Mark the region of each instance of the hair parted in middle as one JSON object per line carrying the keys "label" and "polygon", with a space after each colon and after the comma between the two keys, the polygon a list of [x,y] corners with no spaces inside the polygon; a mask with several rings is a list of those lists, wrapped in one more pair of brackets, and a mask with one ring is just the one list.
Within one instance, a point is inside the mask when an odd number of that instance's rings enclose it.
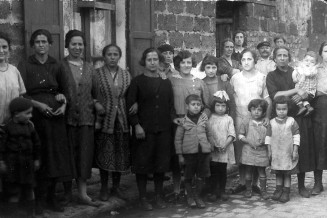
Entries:
{"label": "hair parted in middle", "polygon": [[145,67],[145,62],[147,54],[151,53],[152,52],[156,52],[158,54],[159,62],[164,63],[165,59],[164,57],[158,49],[153,47],[152,47],[145,49],[139,62],[140,65],[144,67]]}

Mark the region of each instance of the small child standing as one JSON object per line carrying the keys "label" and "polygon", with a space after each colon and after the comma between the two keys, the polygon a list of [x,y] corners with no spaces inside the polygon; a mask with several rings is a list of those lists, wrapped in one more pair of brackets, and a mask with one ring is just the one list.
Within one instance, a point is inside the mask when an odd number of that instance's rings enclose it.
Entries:
{"label": "small child standing", "polygon": [[208,122],[208,138],[211,145],[213,147],[212,158],[210,162],[210,171],[211,175],[208,179],[207,189],[209,193],[208,193],[207,197],[208,201],[214,202],[220,197],[223,201],[227,201],[229,196],[226,194],[225,190],[227,178],[227,164],[235,164],[235,158],[233,142],[236,137],[233,119],[227,114],[229,110],[229,97],[225,91],[217,91],[214,95],[211,105],[212,114]]}
{"label": "small child standing", "polygon": [[296,121],[292,117],[288,117],[287,115],[290,103],[290,99],[284,96],[280,96],[275,98],[274,103],[274,107],[276,111],[277,117],[271,120],[268,128],[266,137],[265,142],[268,146],[268,154],[271,161],[271,168],[276,175],[276,189],[273,195],[272,199],[278,201],[285,203],[290,200],[289,193],[290,195],[291,174],[296,174],[298,170],[297,171],[298,155],[298,148],[300,144],[300,138],[299,127]]}
{"label": "small child standing", "polygon": [[244,194],[245,197],[250,198],[252,197],[252,179],[254,170],[258,171],[260,183],[261,193],[261,197],[265,200],[269,198],[269,197],[266,191],[266,175],[265,168],[269,165],[268,152],[268,147],[264,144],[267,130],[263,123],[263,119],[268,108],[268,104],[265,100],[261,99],[254,99],[249,102],[248,109],[251,114],[251,119],[243,121],[240,127],[239,136],[239,140],[244,143],[242,151],[241,163],[245,165],[246,190]]}
{"label": "small child standing", "polygon": [[[207,138],[207,120],[206,116],[200,118],[201,114],[202,102],[201,97],[192,93],[191,95],[187,96],[185,100],[187,112],[181,125],[178,125],[175,136],[175,142],[176,154],[178,155],[180,164],[185,166],[184,172],[185,182],[185,187],[187,194],[187,202],[188,206],[192,207],[205,208],[206,206],[201,197],[202,190],[204,185],[204,181],[206,177],[209,177],[210,173],[210,169],[209,165],[211,156],[211,146]],[[192,180],[196,175],[196,191],[193,195],[192,184]]]}
{"label": "small child standing", "polygon": [[[303,60],[299,65],[299,66],[295,68],[292,74],[292,78],[296,88],[301,89],[306,92],[307,92],[310,97],[312,98],[315,96],[317,83],[317,55],[314,51],[311,51],[307,52]],[[305,116],[309,115],[313,112],[314,108],[312,107],[308,101],[301,101],[297,103],[297,104],[299,108],[299,111],[297,115],[298,116],[306,112]]]}
{"label": "small child standing", "polygon": [[35,183],[35,170],[38,170],[40,166],[40,148],[41,144],[38,135],[35,130],[32,122],[31,122],[33,106],[30,100],[20,97],[19,97],[12,100],[9,106],[12,118],[7,125],[3,128],[4,132],[0,142],[0,167],[1,171],[5,171],[4,180],[4,187],[7,193],[9,203],[9,207],[12,212],[18,210],[18,204],[21,200],[24,193],[26,200],[27,211],[29,216],[33,216],[34,210],[34,194],[33,190]]}

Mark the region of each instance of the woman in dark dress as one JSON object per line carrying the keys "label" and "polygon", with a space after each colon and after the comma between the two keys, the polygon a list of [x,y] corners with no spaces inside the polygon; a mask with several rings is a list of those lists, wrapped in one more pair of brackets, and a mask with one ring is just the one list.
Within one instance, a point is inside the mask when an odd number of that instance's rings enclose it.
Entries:
{"label": "woman in dark dress", "polygon": [[234,52],[232,54],[231,58],[239,63],[240,63],[241,59],[241,55],[242,51],[246,48],[247,44],[247,37],[245,32],[240,30],[238,30],[234,33],[233,38],[233,39],[235,43]]}
{"label": "woman in dark dress", "polygon": [[41,167],[37,174],[37,187],[35,191],[36,207],[36,213],[42,213],[44,202],[47,202],[49,208],[56,211],[63,211],[63,209],[57,202],[55,196],[55,190],[56,182],[70,181],[72,178],[71,156],[68,148],[68,144],[65,120],[64,116],[66,107],[66,96],[68,92],[68,78],[61,64],[48,54],[52,39],[51,34],[46,30],[40,29],[33,32],[30,41],[30,45],[34,50],[34,55],[30,56],[26,61],[22,61],[18,66],[26,88],[26,93],[25,97],[31,99],[34,107],[32,120],[40,137],[41,143]]}
{"label": "woman in dark dress", "polygon": [[[295,84],[293,83],[292,76],[293,69],[289,65],[291,58],[289,51],[287,47],[282,46],[275,49],[273,54],[273,58],[276,63],[277,67],[275,71],[270,72],[267,76],[266,83],[271,100],[278,96],[285,96],[292,97],[293,102],[297,102],[303,99],[307,99],[309,97],[305,91],[295,88]],[[288,113],[288,116],[294,117],[298,124],[300,128],[300,139],[299,156],[298,169],[299,171],[297,175],[298,177],[298,186],[299,194],[304,197],[310,197],[310,193],[305,187],[305,172],[313,171],[316,169],[315,154],[315,149],[313,145],[313,126],[311,121],[311,117],[306,117],[300,116],[296,117],[298,107],[294,103]],[[282,190],[277,188],[276,192],[282,193]],[[277,115],[275,113],[273,110],[273,117]],[[282,185],[281,183],[276,185]]]}
{"label": "woman in dark dress", "polygon": [[327,85],[326,87],[327,81],[327,42],[323,42],[320,47],[319,54],[322,58],[322,63],[318,64],[317,85],[317,89],[316,96],[313,102],[314,109],[315,109],[314,113],[312,117],[314,133],[314,143],[316,159],[316,165],[317,163],[316,170],[314,171],[315,181],[314,186],[312,191],[312,195],[316,195],[320,194],[323,190],[322,179],[322,174],[323,170],[327,169],[327,115],[326,111],[327,107]]}
{"label": "woman in dark dress", "polygon": [[105,113],[101,120],[97,118],[99,124],[96,135],[96,146],[95,161],[100,170],[101,183],[100,198],[101,201],[107,201],[109,197],[108,192],[108,180],[109,172],[112,172],[112,182],[113,186],[111,190],[111,194],[123,199],[124,197],[119,188],[120,184],[121,174],[129,170],[130,166],[129,132],[129,126],[127,121],[126,98],[126,93],[130,84],[131,77],[128,71],[118,66],[118,63],[122,55],[121,49],[117,45],[111,44],[103,48],[102,54],[105,62],[104,66],[96,70],[95,76],[98,89],[98,99],[101,105],[103,105]]}
{"label": "woman in dark dress", "polygon": [[129,116],[130,123],[133,127],[132,162],[132,172],[136,173],[136,178],[140,199],[141,206],[146,210],[152,210],[152,205],[146,199],[146,192],[147,174],[154,174],[154,181],[156,197],[155,202],[157,208],[165,208],[166,205],[162,198],[163,188],[164,173],[169,171],[169,166],[171,151],[171,131],[172,121],[175,115],[173,93],[171,84],[168,79],[162,79],[159,75],[159,60],[163,62],[163,58],[158,50],[153,48],[148,48],[143,53],[140,63],[140,65],[145,67],[144,73],[134,78],[131,83],[127,98],[127,108],[130,108],[136,101],[138,104],[138,113]]}

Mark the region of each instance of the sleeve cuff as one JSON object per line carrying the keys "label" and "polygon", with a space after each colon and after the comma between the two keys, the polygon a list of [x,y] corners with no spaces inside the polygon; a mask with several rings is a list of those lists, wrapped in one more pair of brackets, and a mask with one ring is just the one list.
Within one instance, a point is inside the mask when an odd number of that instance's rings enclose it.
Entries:
{"label": "sleeve cuff", "polygon": [[297,135],[293,135],[293,144],[300,146],[300,134],[295,134]]}
{"label": "sleeve cuff", "polygon": [[240,133],[238,137],[239,139],[240,140],[245,137],[245,136],[241,134]]}
{"label": "sleeve cuff", "polygon": [[271,144],[271,137],[270,136],[266,136],[265,139],[265,144]]}

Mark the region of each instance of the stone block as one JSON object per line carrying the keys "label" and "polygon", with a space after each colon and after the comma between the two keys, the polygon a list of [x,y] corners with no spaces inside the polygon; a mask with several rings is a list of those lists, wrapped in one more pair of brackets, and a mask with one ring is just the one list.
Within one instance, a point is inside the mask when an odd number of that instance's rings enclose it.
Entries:
{"label": "stone block", "polygon": [[14,17],[19,20],[23,21],[24,20],[23,16],[24,14],[24,10],[23,1],[19,1],[15,0],[16,1],[12,1],[12,13],[13,17]]}
{"label": "stone block", "polygon": [[158,29],[165,30],[175,30],[176,28],[176,19],[175,15],[171,14],[159,14],[158,17]]}
{"label": "stone block", "polygon": [[289,27],[290,31],[290,34],[295,35],[295,36],[298,35],[298,29],[296,24],[295,23],[291,23]]}
{"label": "stone block", "polygon": [[270,6],[266,6],[266,13],[265,17],[270,18],[277,18],[277,11],[276,7]]}
{"label": "stone block", "polygon": [[254,4],[252,3],[246,3],[241,5],[240,4],[239,11],[239,16],[241,19],[247,16],[254,16]]}
{"label": "stone block", "polygon": [[312,33],[326,34],[327,32],[326,19],[325,19],[327,16],[327,5],[325,2],[321,1],[312,1],[312,5],[311,9],[312,13]]}
{"label": "stone block", "polygon": [[268,23],[268,31],[271,32],[277,32],[277,27],[278,25],[277,21],[271,19],[267,19]]}
{"label": "stone block", "polygon": [[9,63],[10,63],[15,66],[17,67],[18,63],[22,60],[24,59],[25,55],[25,50],[23,46],[19,46],[17,47],[16,47],[10,51]]}
{"label": "stone block", "polygon": [[202,3],[198,1],[193,1],[189,2],[186,2],[186,13],[189,13],[195,15],[200,15],[201,13],[201,11]]}
{"label": "stone block", "polygon": [[154,30],[157,30],[158,28],[158,16],[159,15],[155,14],[154,14],[153,18],[154,16],[153,26]]}
{"label": "stone block", "polygon": [[185,6],[183,1],[165,1],[167,2],[168,10],[170,13],[177,14],[183,13],[184,9]]}
{"label": "stone block", "polygon": [[203,6],[202,14],[203,16],[216,17],[216,13],[215,11],[216,7],[216,3],[215,1],[211,2],[213,1],[206,2],[208,1],[204,2],[202,2]]}
{"label": "stone block", "polygon": [[254,4],[254,16],[257,17],[263,17],[267,16],[267,11],[266,6],[259,4]]}
{"label": "stone block", "polygon": [[215,48],[216,44],[216,39],[214,35],[210,36],[202,36],[201,41],[201,47],[205,49],[208,49]]}
{"label": "stone block", "polygon": [[166,9],[166,1],[154,1],[154,9],[155,11],[164,12]]}
{"label": "stone block", "polygon": [[170,45],[171,45],[175,48],[184,46],[183,45],[183,34],[179,32],[170,32],[168,36],[169,38]]}
{"label": "stone block", "polygon": [[205,56],[205,52],[204,51],[202,52],[193,52],[193,56],[195,57],[196,63],[197,64],[201,62],[202,61],[204,56]]}
{"label": "stone block", "polygon": [[156,33],[155,40],[155,46],[157,47],[161,45],[166,43],[168,39],[167,33],[165,32],[161,32],[163,33]]}
{"label": "stone block", "polygon": [[193,31],[193,18],[189,16],[177,16],[177,30],[180,31]]}
{"label": "stone block", "polygon": [[260,23],[261,31],[268,31],[269,27],[268,29],[268,20],[266,19],[262,19],[264,20],[260,20]]}
{"label": "stone block", "polygon": [[259,19],[252,17],[247,17],[246,20],[247,26],[249,31],[250,30],[259,30],[259,28],[260,24]]}
{"label": "stone block", "polygon": [[19,24],[17,23],[13,25],[9,24],[10,23],[6,23],[4,24],[0,24],[0,30],[6,30],[6,35],[7,33],[11,41],[11,45],[15,45],[22,46],[25,44],[24,33],[24,27],[23,23]]}
{"label": "stone block", "polygon": [[284,23],[278,23],[278,33],[286,33],[286,24]]}
{"label": "stone block", "polygon": [[188,49],[199,48],[201,44],[200,39],[200,34],[186,33],[184,35],[184,43],[186,48]]}
{"label": "stone block", "polygon": [[210,30],[210,18],[203,18],[195,17],[194,20],[194,31],[207,32],[211,31]]}
{"label": "stone block", "polygon": [[10,8],[10,4],[9,1],[0,1],[0,19],[5,19],[9,16],[11,12]]}

